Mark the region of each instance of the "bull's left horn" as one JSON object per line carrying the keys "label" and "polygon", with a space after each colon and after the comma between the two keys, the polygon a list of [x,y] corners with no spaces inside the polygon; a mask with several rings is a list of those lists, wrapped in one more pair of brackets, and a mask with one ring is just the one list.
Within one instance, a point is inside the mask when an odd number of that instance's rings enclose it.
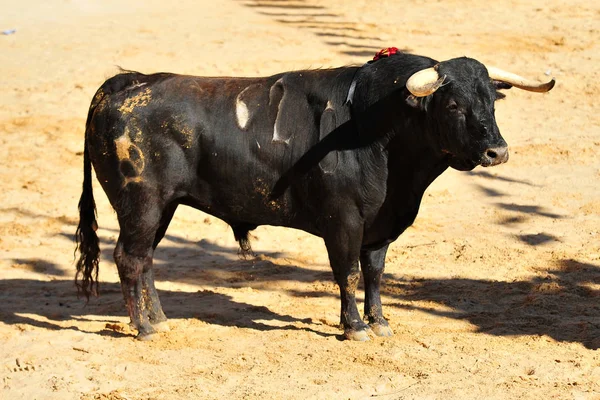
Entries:
{"label": "bull's left horn", "polygon": [[504,82],[521,89],[533,92],[543,93],[550,91],[554,87],[555,83],[554,79],[544,83],[526,79],[518,75],[491,66],[487,68],[488,72],[491,79]]}
{"label": "bull's left horn", "polygon": [[417,72],[410,76],[406,84],[407,89],[416,97],[425,97],[435,92],[444,82],[445,76],[440,77],[435,67],[431,67]]}

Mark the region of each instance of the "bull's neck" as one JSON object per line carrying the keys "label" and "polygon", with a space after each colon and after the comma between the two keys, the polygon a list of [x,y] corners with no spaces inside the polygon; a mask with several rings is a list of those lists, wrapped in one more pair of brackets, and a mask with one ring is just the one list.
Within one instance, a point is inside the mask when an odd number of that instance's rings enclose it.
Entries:
{"label": "bull's neck", "polygon": [[391,136],[387,147],[389,172],[398,176],[402,176],[418,185],[419,189],[423,191],[442,173],[449,167],[447,157],[432,148],[425,136],[428,133],[422,129],[415,128],[414,130],[408,129],[399,132],[395,130]]}
{"label": "bull's neck", "polygon": [[423,127],[413,124],[402,130],[395,129],[368,148],[371,153],[369,159],[374,160],[371,171],[375,171],[375,175],[381,178],[381,185],[386,188],[383,197],[368,199],[380,204],[375,214],[367,220],[366,244],[375,248],[396,239],[407,228],[413,223],[418,213],[423,195],[430,184],[449,167],[446,159],[432,150],[424,136]]}
{"label": "bull's neck", "polygon": [[[391,129],[380,137],[377,144],[387,157],[386,164],[388,179],[387,185],[388,189],[388,195],[397,208],[401,204],[410,208],[416,207],[417,211],[423,194],[429,185],[448,168],[448,157],[434,147],[435,134],[432,130],[425,113],[412,108],[405,103],[402,95],[395,97],[393,95],[396,111]],[[403,211],[398,208],[399,213]]]}

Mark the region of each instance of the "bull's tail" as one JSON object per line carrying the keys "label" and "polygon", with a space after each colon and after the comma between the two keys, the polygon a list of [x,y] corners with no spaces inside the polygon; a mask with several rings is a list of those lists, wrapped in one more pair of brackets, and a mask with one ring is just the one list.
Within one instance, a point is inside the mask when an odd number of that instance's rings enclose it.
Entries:
{"label": "bull's tail", "polygon": [[96,207],[93,195],[92,178],[92,167],[88,147],[88,133],[92,115],[97,101],[90,109],[87,117],[83,156],[84,162],[84,170],[83,189],[78,206],[80,219],[76,232],[76,239],[77,245],[76,252],[80,251],[80,256],[77,262],[77,271],[75,277],[75,283],[79,293],[83,293],[89,301],[90,294],[97,296],[98,292],[98,275],[100,254],[99,239],[96,233],[97,228],[96,213]]}
{"label": "bull's tail", "polygon": [[248,235],[249,235],[249,231],[256,229],[257,225],[242,223],[231,224],[234,234],[235,240],[238,241],[240,247],[239,254],[241,258],[246,259],[249,257],[254,257],[256,256],[253,251],[251,245]]}

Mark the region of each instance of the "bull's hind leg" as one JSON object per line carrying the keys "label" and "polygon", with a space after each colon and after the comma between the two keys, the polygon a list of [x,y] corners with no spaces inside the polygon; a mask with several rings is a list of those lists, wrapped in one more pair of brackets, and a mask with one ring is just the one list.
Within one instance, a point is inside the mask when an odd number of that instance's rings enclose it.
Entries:
{"label": "bull's hind leg", "polygon": [[161,227],[162,213],[157,204],[159,199],[144,192],[140,186],[129,185],[126,193],[135,205],[141,205],[137,207],[130,207],[126,213],[122,210],[117,210],[121,230],[114,254],[115,261],[118,269],[123,293],[133,328],[138,330],[138,339],[145,340],[151,339],[157,330],[152,323],[160,324],[166,321],[154,284],[152,269],[152,260],[157,234]]}
{"label": "bull's hind leg", "polygon": [[365,291],[364,316],[375,335],[380,336],[392,336],[393,333],[386,320],[383,316],[380,295],[380,286],[381,280],[384,270],[386,253],[388,248],[388,244],[382,248],[377,250],[365,250],[361,251],[360,260],[364,279]]}
{"label": "bull's hind leg", "polygon": [[[154,282],[154,275],[152,268],[142,273],[143,284],[144,286],[146,298],[146,303],[148,310],[148,316],[150,323],[155,330],[159,332],[164,332],[170,330],[167,322],[167,318],[163,312],[159,297]],[[156,233],[153,245],[153,249],[154,251],[162,239],[163,239],[170,222],[172,219],[178,205],[177,203],[172,203],[166,207],[162,214],[159,227]]]}
{"label": "bull's hind leg", "polygon": [[147,309],[149,322],[157,332],[164,332],[169,331],[169,327],[167,323],[167,318],[163,311],[158,294],[155,287],[153,269],[150,269],[142,273],[142,281],[145,298],[145,305]]}
{"label": "bull's hind leg", "polygon": [[132,328],[137,330],[138,334],[137,338],[143,340],[152,338],[152,334],[156,333],[149,320],[147,304],[147,296],[145,295],[143,274],[151,269],[152,261],[152,255],[151,246],[144,250],[140,243],[133,242],[129,239],[127,234],[123,235],[123,229],[121,229],[121,234],[117,243],[114,254],[115,263],[117,264],[122,290],[127,308],[129,313]]}

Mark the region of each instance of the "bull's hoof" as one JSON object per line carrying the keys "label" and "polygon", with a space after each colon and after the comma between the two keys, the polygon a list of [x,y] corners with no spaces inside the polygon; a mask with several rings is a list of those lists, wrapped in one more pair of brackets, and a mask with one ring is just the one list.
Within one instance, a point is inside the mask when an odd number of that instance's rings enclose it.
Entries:
{"label": "bull's hoof", "polygon": [[345,330],[344,335],[346,339],[354,341],[369,341],[370,339],[368,332],[369,331],[365,329],[361,330],[356,330],[348,329],[350,330]]}
{"label": "bull's hoof", "polygon": [[153,333],[139,334],[136,336],[136,340],[143,341],[151,341],[159,337],[158,333],[154,332]]}
{"label": "bull's hoof", "polygon": [[151,324],[153,329],[157,332],[169,332],[170,330],[170,328],[167,321],[161,321],[163,322],[153,323]]}
{"label": "bull's hoof", "polygon": [[140,333],[136,336],[136,340],[143,341],[151,341],[159,337],[159,334],[156,332],[150,332],[148,333]]}
{"label": "bull's hoof", "polygon": [[387,325],[382,324],[378,323],[369,324],[369,325],[372,331],[376,336],[383,337],[388,337],[393,336],[393,332],[391,328]]}

